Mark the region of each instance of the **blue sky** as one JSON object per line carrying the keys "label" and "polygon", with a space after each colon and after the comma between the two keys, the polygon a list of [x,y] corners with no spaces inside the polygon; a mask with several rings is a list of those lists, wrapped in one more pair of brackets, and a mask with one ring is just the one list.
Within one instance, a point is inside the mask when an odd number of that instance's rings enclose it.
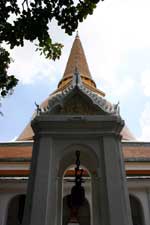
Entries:
{"label": "blue sky", "polygon": [[[106,93],[106,98],[113,103],[120,102],[121,114],[127,125],[138,140],[149,141],[150,139],[150,61],[150,31],[149,27],[150,15],[150,0],[128,0],[124,1],[118,0],[106,0],[99,4],[93,15],[88,17],[79,27],[79,33],[85,52],[91,73],[97,84],[97,87]],[[34,102],[40,103],[55,89],[63,74],[68,57],[74,38],[75,34],[71,37],[67,36],[61,29],[59,29],[54,21],[50,26],[49,30],[54,40],[63,43],[64,47],[61,59],[54,62],[47,60],[36,52],[33,43],[26,43],[24,48],[15,48],[11,53],[14,60],[10,68],[10,74],[14,74],[18,77],[20,81],[12,96],[5,98],[2,103],[2,110],[5,116],[0,118],[1,129],[0,132],[0,141],[10,141],[15,139],[21,132],[30,120],[35,107]]]}

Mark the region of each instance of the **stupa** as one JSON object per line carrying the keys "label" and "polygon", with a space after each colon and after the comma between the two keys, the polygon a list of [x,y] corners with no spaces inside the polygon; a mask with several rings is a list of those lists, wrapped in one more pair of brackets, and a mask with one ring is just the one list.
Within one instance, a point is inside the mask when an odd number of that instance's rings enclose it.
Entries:
{"label": "stupa", "polygon": [[[28,124],[15,142],[10,142],[0,143],[0,225],[28,224],[35,225],[41,224],[64,225],[75,222],[81,225],[131,224],[128,196],[129,195],[133,225],[149,225],[150,217],[149,207],[150,203],[150,142],[138,142],[124,123],[120,116],[118,104],[113,104],[108,101],[103,91],[98,89],[93,77],[90,72],[83,48],[78,33],[74,41],[63,77],[59,82],[56,90],[45,99],[37,108],[33,114],[32,120]],[[85,201],[78,211],[71,216],[72,211],[68,206],[68,196],[70,195],[74,182],[76,159],[75,152],[80,150],[80,156],[81,170],[83,170],[83,181],[82,185],[85,191]],[[126,189],[125,175],[123,168],[124,163],[128,190]],[[30,175],[29,187],[27,192],[27,182]],[[24,212],[26,194],[27,195],[26,208]],[[123,158],[120,156],[123,152]]]}

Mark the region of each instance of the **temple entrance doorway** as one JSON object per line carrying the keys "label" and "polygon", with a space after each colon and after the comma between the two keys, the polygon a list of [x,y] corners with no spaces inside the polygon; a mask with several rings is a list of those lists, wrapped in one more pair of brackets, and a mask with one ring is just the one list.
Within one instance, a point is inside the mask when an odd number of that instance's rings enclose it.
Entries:
{"label": "temple entrance doorway", "polygon": [[74,213],[73,212],[72,214],[73,210],[70,206],[70,201],[72,190],[72,189],[75,185],[75,171],[76,165],[71,165],[73,166],[68,167],[65,172],[63,178],[62,189],[63,187],[63,192],[62,197],[63,195],[62,210],[62,225],[67,225],[72,224],[72,222],[75,224],[85,225],[91,225],[91,215],[92,209],[91,205],[92,201],[91,191],[92,193],[91,182],[91,177],[89,172],[86,167],[80,166],[81,171],[82,169],[83,171],[82,179],[82,183],[81,185],[84,189],[85,193],[85,197],[83,202],[80,207],[79,207],[75,216],[77,221],[75,222],[72,221],[72,217]]}
{"label": "temple entrance doorway", "polygon": [[[98,176],[98,170],[100,170],[99,165],[99,157],[96,152],[91,148],[93,147],[83,144],[72,144],[66,146],[62,151],[62,148],[59,154],[58,164],[57,183],[57,225],[61,224],[62,225],[68,225],[72,224],[77,225],[77,224],[84,225],[96,225],[100,219],[101,208],[99,198],[100,200],[100,194],[98,186],[100,183]],[[76,192],[76,186],[79,186],[76,182],[77,178],[75,174],[81,175],[82,170],[81,182],[81,186],[79,185],[80,190]],[[80,151],[80,156],[77,157],[77,152]],[[75,170],[79,166],[78,171]],[[69,201],[71,196],[71,202]]]}

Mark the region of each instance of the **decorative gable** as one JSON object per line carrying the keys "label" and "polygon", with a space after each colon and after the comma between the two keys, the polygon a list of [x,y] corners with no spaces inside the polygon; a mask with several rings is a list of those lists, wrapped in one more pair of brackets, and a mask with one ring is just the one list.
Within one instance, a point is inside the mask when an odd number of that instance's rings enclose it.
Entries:
{"label": "decorative gable", "polygon": [[69,86],[67,87],[62,91],[56,93],[51,96],[49,100],[48,105],[46,108],[41,108],[37,107],[37,114],[55,114],[55,115],[59,114],[76,115],[74,114],[89,115],[101,115],[109,114],[112,115],[119,115],[119,108],[118,104],[114,105],[113,105],[103,98],[85,86],[80,76],[80,73],[79,73],[76,68],[73,77],[73,79]]}
{"label": "decorative gable", "polygon": [[55,110],[55,114],[74,115],[90,115],[105,114],[100,108],[93,104],[91,100],[85,96],[80,93],[76,92],[78,93],[74,93],[71,97],[66,100],[62,106],[63,107],[59,107],[59,110],[56,112]]}

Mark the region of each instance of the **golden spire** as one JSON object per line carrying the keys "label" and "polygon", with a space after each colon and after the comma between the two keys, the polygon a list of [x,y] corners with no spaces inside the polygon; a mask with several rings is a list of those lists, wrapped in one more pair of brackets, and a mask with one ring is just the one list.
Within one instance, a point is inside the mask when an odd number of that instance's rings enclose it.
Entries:
{"label": "golden spire", "polygon": [[78,33],[77,31],[76,35],[72,48],[70,54],[66,67],[62,80],[59,82],[58,87],[58,88],[62,88],[62,89],[72,80],[75,69],[76,68],[77,68],[79,72],[83,83],[87,84],[89,86],[96,88],[96,85],[91,76],[84,51],[79,37]]}

